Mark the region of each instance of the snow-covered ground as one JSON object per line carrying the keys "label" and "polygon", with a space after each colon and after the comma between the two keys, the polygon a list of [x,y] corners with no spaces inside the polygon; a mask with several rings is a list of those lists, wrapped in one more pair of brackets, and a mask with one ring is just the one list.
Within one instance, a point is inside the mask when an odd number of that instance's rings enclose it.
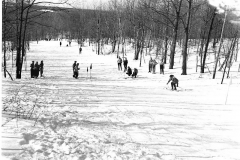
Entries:
{"label": "snow-covered ground", "polygon": [[[27,72],[23,66],[22,79],[12,81],[8,78],[2,80],[2,94],[4,105],[12,99],[12,95],[19,90],[17,97],[27,100],[25,102],[14,100],[19,102],[18,106],[31,106],[36,105],[39,120],[37,124],[33,121],[19,119],[17,124],[15,119],[11,121],[2,127],[2,158],[11,159],[61,159],[65,160],[76,159],[120,159],[132,159],[195,160],[199,159],[224,160],[235,160],[240,159],[240,100],[239,96],[240,86],[240,72],[238,72],[239,61],[234,63],[231,71],[232,83],[229,88],[230,79],[225,79],[221,85],[222,72],[217,72],[216,79],[212,79],[212,74],[208,73],[202,74],[196,73],[195,63],[196,57],[192,54],[189,58],[187,75],[181,75],[181,59],[177,53],[174,69],[168,69],[168,63],[165,67],[165,75],[159,74],[159,64],[155,75],[148,72],[148,64],[149,56],[145,56],[145,62],[139,68],[139,61],[133,61],[134,50],[128,45],[127,54],[130,68],[138,68],[139,72],[137,79],[128,78],[124,72],[117,70],[116,54],[106,55],[98,55],[86,44],[81,54],[78,53],[78,43],[72,42],[72,47],[66,47],[67,42],[63,42],[63,46],[59,47],[59,41],[41,41],[37,43],[32,41],[30,50],[27,54]],[[31,61],[39,61],[44,60],[44,78],[31,79],[29,68]],[[170,91],[170,85],[166,85],[170,74],[174,74],[179,80],[178,92]],[[72,65],[75,60],[80,63],[80,78],[75,80],[72,76]],[[3,112],[2,124],[12,117]],[[87,69],[92,64],[91,78]],[[9,71],[11,72],[11,62],[9,61]],[[191,49],[190,53],[195,53]],[[12,73],[14,78],[14,69]]]}

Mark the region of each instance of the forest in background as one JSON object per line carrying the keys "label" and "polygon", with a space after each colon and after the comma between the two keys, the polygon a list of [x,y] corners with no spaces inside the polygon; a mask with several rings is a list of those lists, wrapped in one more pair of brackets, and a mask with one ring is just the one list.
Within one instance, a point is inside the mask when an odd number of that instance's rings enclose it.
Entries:
{"label": "forest in background", "polygon": [[[30,41],[65,39],[77,41],[81,45],[85,40],[89,40],[89,45],[92,44],[96,45],[96,52],[98,55],[103,54],[102,47],[107,44],[112,46],[112,53],[117,53],[117,58],[121,53],[124,58],[125,48],[126,44],[131,44],[135,50],[134,59],[141,61],[143,54],[148,55],[156,47],[156,57],[160,57],[165,63],[169,62],[169,69],[173,69],[174,65],[175,52],[177,46],[182,47],[182,75],[187,75],[187,64],[188,48],[192,46],[197,48],[197,54],[200,59],[201,73],[204,73],[206,59],[210,54],[214,54],[215,58],[215,70],[213,76],[215,79],[215,74],[220,56],[224,56],[226,58],[219,68],[226,70],[234,60],[237,60],[239,29],[237,24],[231,23],[236,17],[229,8],[223,8],[225,13],[219,13],[216,7],[210,5],[208,1],[204,0],[127,0],[123,1],[117,0],[111,0],[108,5],[101,5],[97,6],[93,9],[87,9],[59,7],[54,6],[54,4],[63,4],[68,2],[61,2],[57,3],[32,0],[2,0],[2,40],[4,77],[6,77],[7,70],[6,67],[6,51],[16,52],[16,78],[20,80],[23,63],[26,58],[25,54],[30,46]],[[166,55],[170,55],[168,60]]]}

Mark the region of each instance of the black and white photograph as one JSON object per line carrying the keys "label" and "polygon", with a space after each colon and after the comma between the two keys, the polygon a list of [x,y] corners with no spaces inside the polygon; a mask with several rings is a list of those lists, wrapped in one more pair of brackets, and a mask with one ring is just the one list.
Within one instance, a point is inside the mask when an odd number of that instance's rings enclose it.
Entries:
{"label": "black and white photograph", "polygon": [[1,63],[1,160],[240,160],[240,0],[2,0],[1,7],[2,28]]}

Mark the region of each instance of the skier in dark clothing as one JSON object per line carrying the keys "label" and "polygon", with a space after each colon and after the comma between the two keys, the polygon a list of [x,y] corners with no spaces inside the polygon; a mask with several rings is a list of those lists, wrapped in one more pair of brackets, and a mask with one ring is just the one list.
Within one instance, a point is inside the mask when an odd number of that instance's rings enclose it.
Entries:
{"label": "skier in dark clothing", "polygon": [[132,74],[132,78],[135,77],[135,79],[138,73],[138,69],[134,68],[134,70]]}
{"label": "skier in dark clothing", "polygon": [[153,62],[152,58],[150,58],[149,63],[149,74],[152,70],[152,60]]}
{"label": "skier in dark clothing", "polygon": [[156,65],[158,64],[155,59],[153,60],[152,61],[152,73],[155,74],[156,70]]}
{"label": "skier in dark clothing", "polygon": [[160,64],[160,75],[161,73],[164,74],[164,62],[163,60]]}
{"label": "skier in dark clothing", "polygon": [[74,68],[74,76],[77,80],[79,74],[78,70],[80,70],[79,65],[79,64],[78,62]]}
{"label": "skier in dark clothing", "polygon": [[31,70],[30,69],[31,77],[32,78],[34,78],[34,62],[33,60],[30,66]]}
{"label": "skier in dark clothing", "polygon": [[39,67],[40,67],[40,74],[42,78],[43,71],[43,67],[44,65],[42,60]]}
{"label": "skier in dark clothing", "polygon": [[35,78],[38,78],[39,74],[39,67],[38,62],[36,62],[34,68],[34,74]]}
{"label": "skier in dark clothing", "polygon": [[178,87],[178,80],[174,75],[170,75],[170,78],[168,82],[167,81],[167,85],[171,80],[171,84],[172,90],[176,90],[176,87]]}
{"label": "skier in dark clothing", "polygon": [[125,73],[129,76],[133,75],[132,74],[132,70],[128,65],[127,73]]}
{"label": "skier in dark clothing", "polygon": [[77,64],[76,62],[78,61],[74,61],[73,66],[72,64],[73,72],[73,77],[75,77],[74,71],[75,67]]}
{"label": "skier in dark clothing", "polygon": [[81,54],[82,50],[81,46],[79,49],[79,54]]}
{"label": "skier in dark clothing", "polygon": [[122,70],[122,60],[120,56],[117,61],[118,65],[118,70]]}
{"label": "skier in dark clothing", "polygon": [[60,44],[60,48],[62,44],[62,43],[61,41]]}
{"label": "skier in dark clothing", "polygon": [[126,57],[125,57],[123,61],[124,67],[124,72],[128,70],[127,69],[128,61]]}

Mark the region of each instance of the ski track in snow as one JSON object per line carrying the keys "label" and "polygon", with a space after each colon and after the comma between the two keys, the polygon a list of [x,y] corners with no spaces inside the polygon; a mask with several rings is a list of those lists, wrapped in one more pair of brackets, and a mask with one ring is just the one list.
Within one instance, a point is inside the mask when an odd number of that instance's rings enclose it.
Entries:
{"label": "ski track in snow", "polygon": [[[199,78],[199,73],[195,72],[194,56],[189,59],[188,70],[188,75],[180,76],[181,68],[180,61],[176,60],[175,69],[169,70],[166,64],[165,69],[165,75],[159,75],[159,65],[157,65],[157,74],[147,73],[149,56],[145,57],[147,63],[142,63],[144,67],[139,67],[139,61],[133,61],[133,50],[129,49],[127,55],[131,68],[139,68],[139,74],[136,79],[128,78],[123,71],[117,71],[116,55],[96,55],[89,46],[83,47],[82,54],[78,54],[77,43],[73,42],[71,47],[59,46],[59,41],[40,41],[38,44],[31,42],[31,49],[27,54],[27,72],[23,65],[22,80],[2,79],[3,99],[9,96],[22,86],[19,94],[26,94],[42,106],[46,106],[43,114],[40,118],[37,127],[32,127],[32,121],[20,120],[16,129],[16,121],[10,121],[8,125],[4,126],[2,132],[3,143],[2,148],[2,154],[5,158],[14,157],[20,159],[42,159],[46,158],[67,159],[144,159],[175,159],[180,160],[205,159],[222,160],[240,159],[240,127],[239,108],[240,104],[239,95],[239,73],[233,72],[233,77],[228,97],[227,105],[224,106],[229,79],[224,79],[224,84],[220,84],[222,75],[219,71],[215,80],[211,79],[211,74],[207,73],[202,75],[203,78]],[[31,61],[39,61],[44,60],[44,78],[31,79],[29,68]],[[171,91],[170,84],[166,86],[170,74],[174,74],[180,81],[179,92]],[[72,78],[72,64],[75,59],[80,63],[80,74],[79,79]],[[90,79],[90,74],[87,70],[92,62],[93,66]],[[3,114],[3,124],[7,119],[7,114]],[[35,97],[29,95],[34,95],[39,94]]]}

